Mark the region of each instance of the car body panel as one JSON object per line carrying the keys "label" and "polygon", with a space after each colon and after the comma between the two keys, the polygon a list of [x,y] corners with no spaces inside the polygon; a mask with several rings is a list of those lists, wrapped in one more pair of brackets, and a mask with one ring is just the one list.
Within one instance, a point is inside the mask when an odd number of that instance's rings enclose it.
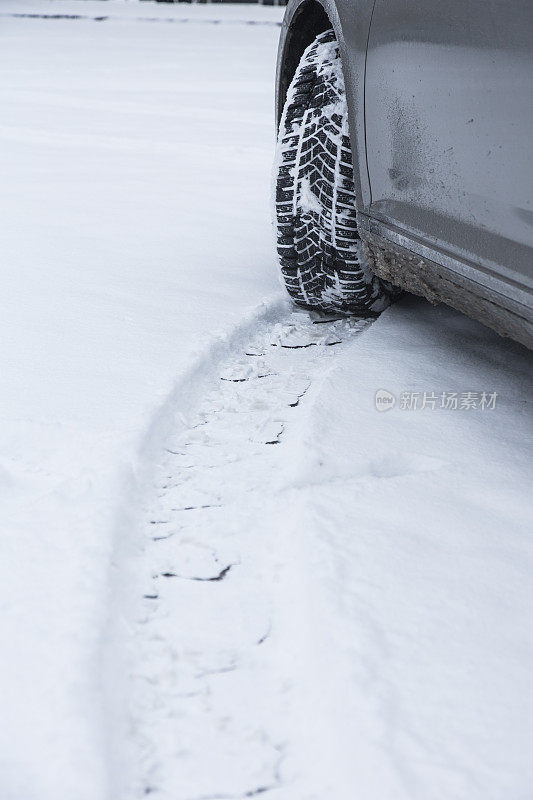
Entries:
{"label": "car body panel", "polygon": [[368,44],[365,90],[367,156],[372,198],[369,213],[372,217],[403,226],[438,250],[448,251],[473,265],[479,264],[488,276],[497,276],[503,291],[507,284],[512,297],[516,283],[533,289],[533,216],[532,193],[533,159],[533,2],[527,0],[450,0],[445,4],[425,0],[376,0]]}

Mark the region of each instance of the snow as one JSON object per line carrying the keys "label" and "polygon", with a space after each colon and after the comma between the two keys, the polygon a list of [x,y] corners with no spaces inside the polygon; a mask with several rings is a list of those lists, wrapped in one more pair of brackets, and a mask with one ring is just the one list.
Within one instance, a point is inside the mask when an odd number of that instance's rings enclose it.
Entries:
{"label": "snow", "polygon": [[[271,110],[277,27],[228,25],[224,36],[214,24],[191,27],[137,22],[127,17],[105,22],[3,18],[0,29],[2,70],[10,78],[2,83],[1,167],[3,183],[0,242],[3,263],[0,461],[2,469],[2,539],[0,559],[2,593],[1,624],[5,655],[0,665],[3,718],[0,734],[2,798],[99,799],[108,783],[101,735],[108,725],[101,701],[99,651],[108,611],[109,573],[117,529],[121,530],[121,499],[140,468],[142,445],[180,377],[192,368],[199,357],[279,287],[272,262],[268,199],[272,138]],[[2,2],[1,13],[35,8],[36,4]],[[95,4],[120,16],[123,4],[108,3]],[[63,3],[41,3],[42,11],[66,9]]]}
{"label": "snow", "polygon": [[[0,437],[0,642],[0,795],[3,800],[129,800],[146,795],[181,800],[237,798],[263,793],[279,800],[403,800],[504,800],[530,797],[533,784],[530,744],[533,734],[530,353],[448,309],[405,298],[374,322],[319,320],[291,310],[278,284],[268,210],[274,67],[281,9],[255,6],[180,6],[112,0],[4,0],[1,7],[2,108],[2,266]],[[477,393],[477,409],[402,409],[401,393]],[[378,389],[395,394],[395,408],[378,413],[373,400]],[[20,18],[11,14],[55,14],[59,11],[81,19]],[[496,394],[495,408],[479,408],[480,393]]]}
{"label": "snow", "polygon": [[[312,430],[319,430],[309,471],[324,487],[309,497],[308,513],[315,521],[316,541],[330,562],[340,601],[356,623],[350,636],[337,632],[351,643],[350,669],[360,676],[352,707],[357,739],[374,740],[373,755],[378,751],[379,778],[368,760],[356,774],[362,796],[420,798],[457,797],[527,797],[533,783],[530,749],[533,703],[531,676],[533,595],[532,591],[530,417],[531,384],[528,353],[449,311],[403,301],[365,333],[357,352],[345,353],[313,412]],[[399,396],[400,391],[497,392],[496,410],[393,410],[376,415],[370,400],[377,387],[384,387]],[[354,392],[354,359],[357,365],[358,392]],[[357,437],[342,435],[357,426]],[[336,607],[328,605],[333,626]]]}
{"label": "snow", "polygon": [[319,214],[321,213],[322,209],[320,202],[312,190],[310,182],[308,178],[303,178],[301,182],[301,187],[299,199],[299,205],[302,211],[313,212]]}

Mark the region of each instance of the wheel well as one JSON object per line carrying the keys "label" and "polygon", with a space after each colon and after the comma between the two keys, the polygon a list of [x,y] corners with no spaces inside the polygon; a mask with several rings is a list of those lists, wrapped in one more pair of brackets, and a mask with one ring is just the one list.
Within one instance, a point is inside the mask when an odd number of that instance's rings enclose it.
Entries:
{"label": "wheel well", "polygon": [[291,22],[285,41],[279,77],[277,111],[277,123],[279,124],[288,89],[305,49],[310,45],[319,34],[333,27],[322,5],[316,0],[309,0],[298,7]]}

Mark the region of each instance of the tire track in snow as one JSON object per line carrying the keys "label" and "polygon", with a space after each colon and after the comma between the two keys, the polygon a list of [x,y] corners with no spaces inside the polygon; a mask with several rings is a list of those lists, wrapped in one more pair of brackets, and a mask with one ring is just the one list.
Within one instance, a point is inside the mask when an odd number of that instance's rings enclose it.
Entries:
{"label": "tire track in snow", "polygon": [[287,312],[281,321],[271,322],[210,367],[212,375],[197,398],[178,414],[181,429],[165,437],[152,483],[144,497],[143,585],[139,587],[140,602],[131,621],[133,673],[127,690],[136,776],[132,776],[134,794],[185,800],[218,800],[250,797],[272,791],[281,799],[286,781],[282,764],[292,745],[283,724],[284,708],[296,668],[287,653],[287,639],[302,621],[297,596],[293,607],[287,585],[298,595],[298,554],[286,539],[287,489],[295,480],[305,459],[306,418],[323,379],[335,362],[336,356],[370,322],[351,318],[325,320],[301,311]]}

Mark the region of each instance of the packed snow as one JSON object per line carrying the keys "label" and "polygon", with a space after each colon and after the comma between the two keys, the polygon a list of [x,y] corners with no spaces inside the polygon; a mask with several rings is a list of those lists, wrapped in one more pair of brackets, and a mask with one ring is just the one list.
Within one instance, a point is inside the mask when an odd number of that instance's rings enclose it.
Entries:
{"label": "packed snow", "polygon": [[4,800],[134,800],[148,795],[173,800],[230,800],[263,795],[281,800],[524,800],[533,793],[533,609],[531,517],[531,354],[449,309],[406,297],[374,321],[320,318],[291,308],[278,281],[269,210],[274,71],[281,8],[253,6],[190,6],[114,0],[3,0],[0,7],[2,183],[0,245],[3,269],[0,422],[0,642],[0,797]]}

